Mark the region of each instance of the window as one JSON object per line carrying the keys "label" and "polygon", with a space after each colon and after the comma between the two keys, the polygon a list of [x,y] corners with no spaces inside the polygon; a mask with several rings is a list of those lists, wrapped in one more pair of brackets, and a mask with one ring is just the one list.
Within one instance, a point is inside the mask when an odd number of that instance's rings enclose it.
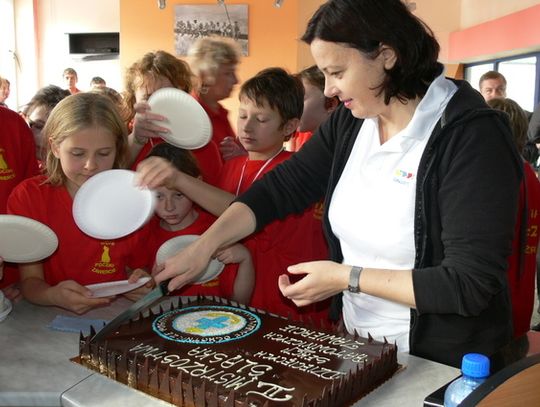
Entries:
{"label": "window", "polygon": [[479,90],[478,82],[481,75],[490,70],[494,70],[499,72],[504,75],[507,81],[507,97],[516,101],[523,109],[531,112],[540,101],[540,93],[538,89],[540,82],[540,53],[530,54],[492,60],[466,65],[464,70],[465,78],[475,89]]}

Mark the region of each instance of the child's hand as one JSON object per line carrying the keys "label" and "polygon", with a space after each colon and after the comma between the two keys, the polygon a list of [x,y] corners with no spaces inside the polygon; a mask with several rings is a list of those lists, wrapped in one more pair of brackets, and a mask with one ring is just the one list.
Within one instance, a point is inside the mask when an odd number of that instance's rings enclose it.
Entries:
{"label": "child's hand", "polygon": [[79,314],[83,314],[94,308],[109,305],[114,296],[99,298],[92,298],[92,291],[72,280],[65,280],[54,286],[49,288],[48,295],[52,303],[58,306],[76,313]]}
{"label": "child's hand", "polygon": [[226,137],[220,142],[219,149],[221,154],[224,160],[228,160],[234,157],[243,155],[247,155],[247,151],[232,137]]}
{"label": "child's hand", "polygon": [[218,250],[215,255],[215,258],[225,264],[239,263],[251,255],[248,250],[244,245],[240,244],[235,244],[228,247]]}
{"label": "child's hand", "polygon": [[179,172],[170,162],[160,157],[149,157],[141,162],[137,167],[136,184],[141,187],[146,187],[150,189],[154,189],[161,186],[171,189],[175,189],[175,183],[178,176]]}
{"label": "child's hand", "polygon": [[2,289],[3,295],[13,303],[17,302],[22,299],[22,294],[20,290],[15,284],[12,284]]}
{"label": "child's hand", "polygon": [[169,120],[164,116],[150,112],[151,108],[147,102],[139,102],[134,105],[135,115],[133,125],[133,135],[139,144],[144,144],[148,138],[159,137],[164,133],[168,133],[169,129],[160,126],[154,123],[161,121],[166,122]]}
{"label": "child's hand", "polygon": [[[136,301],[141,298],[145,295],[152,290],[155,285],[155,281],[151,278],[147,283],[140,287],[127,293],[123,294],[126,298],[132,301]],[[135,269],[129,277],[128,282],[133,283],[138,282],[139,278],[146,277],[151,277],[145,270],[141,269]]]}

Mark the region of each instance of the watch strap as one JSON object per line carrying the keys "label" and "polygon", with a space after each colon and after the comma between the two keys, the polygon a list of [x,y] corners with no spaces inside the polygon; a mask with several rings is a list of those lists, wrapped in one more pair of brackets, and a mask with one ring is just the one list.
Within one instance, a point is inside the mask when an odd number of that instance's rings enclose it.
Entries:
{"label": "watch strap", "polygon": [[363,268],[358,266],[353,266],[350,271],[349,278],[349,280],[348,291],[352,293],[360,293],[359,281],[361,272],[362,272]]}

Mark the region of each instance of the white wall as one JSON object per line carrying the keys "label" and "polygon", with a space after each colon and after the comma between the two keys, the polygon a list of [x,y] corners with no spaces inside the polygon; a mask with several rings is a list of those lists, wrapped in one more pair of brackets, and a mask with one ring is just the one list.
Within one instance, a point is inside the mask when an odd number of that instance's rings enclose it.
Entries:
{"label": "white wall", "polygon": [[83,1],[61,0],[38,0],[37,5],[37,23],[39,43],[38,63],[39,79],[40,86],[55,84],[63,87],[62,72],[67,67],[72,67],[77,71],[79,80],[77,85],[80,90],[88,90],[90,79],[94,76],[102,76],[106,81],[108,86],[120,90],[122,86],[122,76],[119,59],[96,61],[84,61],[79,57],[69,55],[68,38],[68,33],[115,32],[120,32],[120,0],[89,0]]}

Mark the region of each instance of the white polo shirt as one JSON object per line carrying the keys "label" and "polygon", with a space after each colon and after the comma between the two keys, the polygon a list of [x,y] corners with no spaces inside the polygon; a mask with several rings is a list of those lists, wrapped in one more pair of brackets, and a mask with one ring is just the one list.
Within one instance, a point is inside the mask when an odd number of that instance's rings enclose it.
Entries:
{"label": "white polo shirt", "polygon": [[[431,85],[418,106],[409,125],[381,146],[377,119],[366,119],[361,127],[350,156],[331,199],[329,217],[333,232],[339,238],[344,258],[343,263],[370,268],[409,270],[414,267],[415,254],[414,237],[414,212],[417,168],[430,135],[450,99],[457,89],[456,85],[440,75]],[[343,299],[343,317],[348,332],[356,331],[365,338],[369,332],[377,341],[386,337],[389,342],[397,342],[400,351],[409,351],[410,308],[406,306],[362,293],[356,294],[345,291]]]}

